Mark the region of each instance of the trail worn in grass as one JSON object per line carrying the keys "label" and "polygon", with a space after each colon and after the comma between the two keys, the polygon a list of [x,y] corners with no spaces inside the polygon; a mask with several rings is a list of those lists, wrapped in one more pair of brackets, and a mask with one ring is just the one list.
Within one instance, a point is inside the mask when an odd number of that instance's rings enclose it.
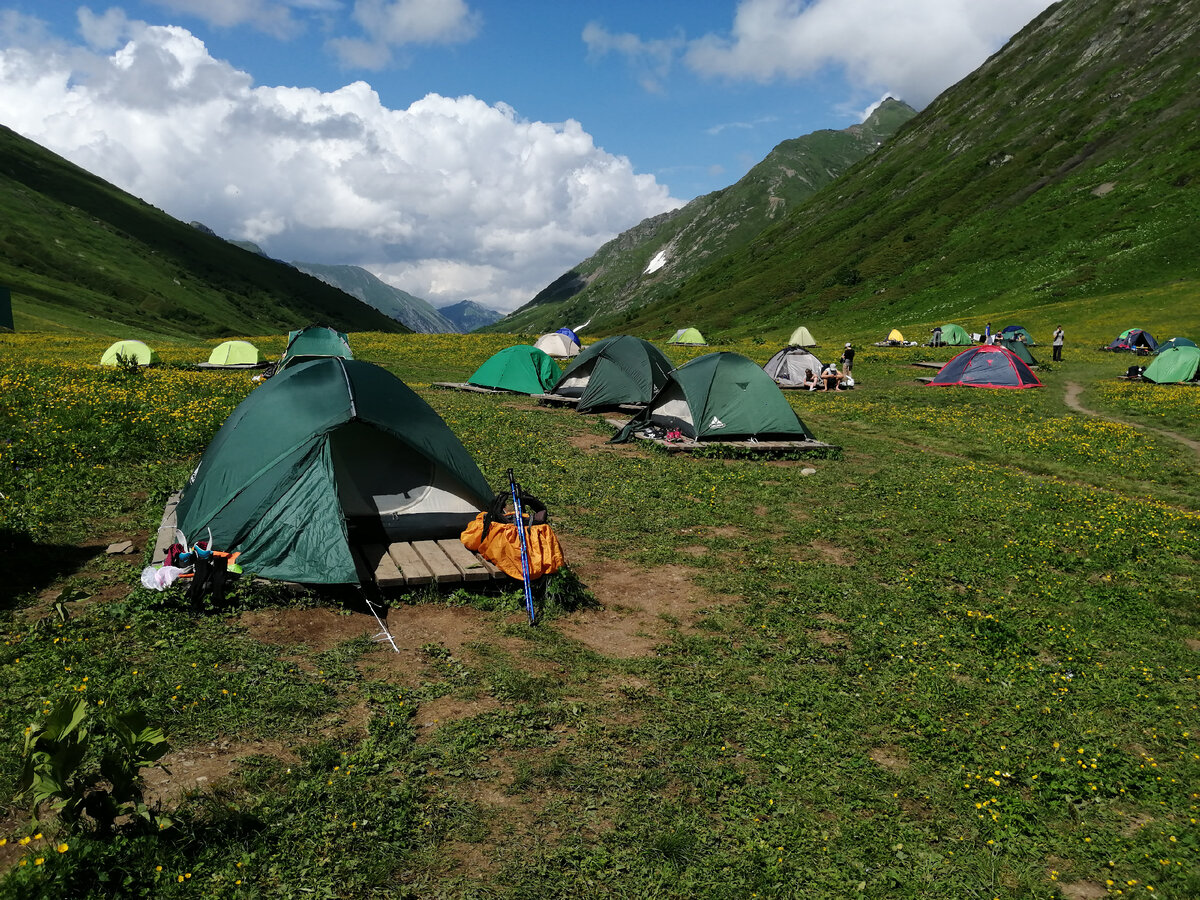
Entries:
{"label": "trail worn in grass", "polygon": [[[1079,414],[1064,403],[1066,381],[1083,385],[1104,417],[1176,422],[1196,412],[1188,395],[1106,393],[1113,361],[1079,354],[1043,373],[1043,391],[928,390],[915,382],[904,354],[864,351],[855,365],[866,386],[839,398],[788,397],[819,438],[845,446],[840,458],[792,460],[689,458],[608,444],[603,418],[538,407],[529,400],[426,390],[425,377],[457,377],[512,339],[354,336],[356,356],[380,361],[410,380],[454,429],[496,484],[509,466],[546,504],[587,599],[566,579],[551,587],[542,623],[526,625],[519,586],[488,593],[426,589],[392,596],[387,620],[400,652],[372,640],[379,628],[353,592],[297,593],[243,581],[228,608],[191,616],[177,593],[148,593],[136,579],[167,490],[178,486],[227,410],[252,388],[247,377],[169,369],[123,380],[77,364],[100,345],[3,337],[0,468],[2,563],[0,675],[0,897],[822,897],[1197,897],[1200,625],[1196,604],[1200,519],[1195,452],[1150,430]],[[172,825],[152,833],[129,823],[108,836],[48,819],[30,826],[28,804],[15,798],[24,729],[62,698],[81,695],[92,709],[137,707],[169,735],[169,771],[146,778]],[[103,543],[134,536],[138,557],[105,557]],[[749,344],[736,349],[763,362],[775,348]]]}

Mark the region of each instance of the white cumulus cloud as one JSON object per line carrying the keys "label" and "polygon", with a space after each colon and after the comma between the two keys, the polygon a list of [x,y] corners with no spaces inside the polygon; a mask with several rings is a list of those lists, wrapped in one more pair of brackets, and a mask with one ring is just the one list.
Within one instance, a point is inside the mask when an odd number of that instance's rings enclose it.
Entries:
{"label": "white cumulus cloud", "polygon": [[525,120],[508,105],[431,94],[402,109],[387,108],[369,85],[359,80],[334,91],[254,84],[250,75],[212,57],[203,43],[184,28],[125,21],[113,15],[83,21],[94,48],[111,41],[117,27],[127,36],[111,53],[41,44],[0,49],[0,121],[182,220],[198,220],[226,237],[255,240],[272,256],[316,262],[360,264],[401,288],[439,304],[470,298],[507,311],[520,304],[611,237],[644,218],[680,205],[653,176],[636,174],[628,160],[600,150],[578,122],[549,123]]}
{"label": "white cumulus cloud", "polygon": [[1006,0],[1002,3],[968,0],[776,0],[740,0],[729,35],[707,35],[689,42],[685,55],[686,64],[702,75],[760,82],[805,78],[827,67],[841,68],[853,88],[874,91],[885,88],[919,108],[976,68],[1031,19],[1050,5],[1053,0]]}

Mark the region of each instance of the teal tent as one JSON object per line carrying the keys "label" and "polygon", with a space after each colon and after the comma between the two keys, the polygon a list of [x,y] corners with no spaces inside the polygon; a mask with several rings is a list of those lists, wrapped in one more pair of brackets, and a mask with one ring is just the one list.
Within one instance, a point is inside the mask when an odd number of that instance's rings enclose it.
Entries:
{"label": "teal tent", "polygon": [[1029,346],[1034,346],[1036,343],[1028,331],[1023,326],[1017,325],[1011,325],[1004,328],[1000,334],[1000,337],[1005,340],[1015,340],[1019,342],[1023,342]]}
{"label": "teal tent", "polygon": [[104,366],[117,366],[122,358],[133,360],[140,366],[151,366],[160,362],[157,353],[143,342],[138,340],[120,340],[109,346],[102,356],[100,364]]}
{"label": "teal tent", "polygon": [[699,330],[693,327],[678,329],[667,343],[678,345],[694,345],[703,346],[708,344]]}
{"label": "teal tent", "polygon": [[517,345],[500,350],[483,363],[470,377],[469,383],[473,385],[528,394],[541,394],[551,389],[563,372],[547,353],[531,345]]}
{"label": "teal tent", "polygon": [[812,440],[813,436],[792,408],[779,387],[763,369],[746,357],[731,352],[719,352],[704,355],[675,369],[644,410],[638,413],[614,438],[614,442],[624,442],[646,426],[657,425],[667,430],[679,430],[685,438],[700,441],[745,440],[751,438],[763,440]]}
{"label": "teal tent", "polygon": [[1029,345],[1025,342],[1010,338],[1006,335],[996,342],[996,345],[1001,346],[1011,352],[1023,361],[1027,366],[1034,366],[1038,364],[1036,360],[1028,349]]}
{"label": "teal tent", "polygon": [[189,540],[206,539],[211,528],[215,549],[241,552],[238,562],[247,570],[269,578],[307,583],[355,583],[359,578],[351,548],[355,544],[455,537],[492,499],[492,491],[470,455],[438,414],[393,374],[373,364],[334,357],[295,364],[261,385],[234,409],[204,453],[183,492],[177,509],[178,526]]}
{"label": "teal tent", "polygon": [[290,332],[287,347],[277,366],[279,371],[298,363],[324,357],[336,357],[346,359],[353,359],[347,335],[328,326],[310,325],[308,327]]}
{"label": "teal tent", "polygon": [[1158,345],[1156,353],[1160,353],[1164,351],[1178,346],[1193,347],[1197,346],[1195,342],[1189,339],[1181,337],[1174,337]]}
{"label": "teal tent", "polygon": [[606,338],[585,348],[564,372],[551,393],[566,397],[578,398],[577,408],[582,411],[625,404],[645,404],[664,383],[673,366],[662,351],[648,342],[632,336],[622,335]]}
{"label": "teal tent", "polygon": [[1145,369],[1142,374],[1142,379],[1161,384],[1169,384],[1193,382],[1200,380],[1198,373],[1200,369],[1200,351],[1197,347],[1184,345],[1175,347],[1161,352]]}
{"label": "teal tent", "polygon": [[246,369],[258,368],[267,365],[257,348],[248,342],[239,340],[230,340],[222,343],[213,349],[207,362],[198,364],[200,368]]}

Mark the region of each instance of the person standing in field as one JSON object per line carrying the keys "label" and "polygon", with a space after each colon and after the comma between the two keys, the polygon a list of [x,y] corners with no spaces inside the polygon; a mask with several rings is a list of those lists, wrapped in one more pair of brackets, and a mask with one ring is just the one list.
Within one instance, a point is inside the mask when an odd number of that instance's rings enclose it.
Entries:
{"label": "person standing in field", "polygon": [[1062,351],[1064,340],[1064,333],[1062,325],[1058,325],[1053,335],[1053,339],[1052,343],[1053,349],[1053,353],[1052,357],[1053,361],[1062,361]]}
{"label": "person standing in field", "polygon": [[853,363],[855,352],[851,343],[846,343],[844,351],[841,359],[843,371],[846,375],[850,375],[852,371]]}

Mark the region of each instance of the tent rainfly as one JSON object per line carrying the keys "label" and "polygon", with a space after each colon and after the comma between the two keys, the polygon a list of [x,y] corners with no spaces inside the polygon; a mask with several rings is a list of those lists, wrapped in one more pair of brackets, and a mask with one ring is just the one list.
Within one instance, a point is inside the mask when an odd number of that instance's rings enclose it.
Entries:
{"label": "tent rainfly", "polygon": [[814,440],[813,436],[792,408],[777,385],[764,370],[746,357],[730,352],[705,354],[675,369],[644,410],[638,413],[612,440],[617,443],[628,441],[636,431],[653,423],[669,430],[679,430],[684,437],[697,441],[756,440]]}
{"label": "tent rainfly", "polygon": [[336,357],[346,359],[353,359],[347,335],[331,327],[319,325],[312,325],[290,332],[287,347],[277,366],[278,371],[299,363],[325,357]]}
{"label": "tent rainfly", "polygon": [[822,372],[822,364],[816,356],[804,348],[796,347],[786,347],[777,352],[762,368],[780,387],[793,388],[802,386],[809,371],[815,374]]}
{"label": "tent rainfly", "polygon": [[1041,382],[1025,363],[1012,352],[999,345],[979,345],[963,351],[946,363],[928,386],[961,386],[1016,389],[1042,386]]}
{"label": "tent rainfly", "polygon": [[543,351],[531,345],[516,345],[499,351],[488,359],[470,376],[469,383],[477,386],[528,394],[544,393],[552,387],[561,375],[560,367]]}
{"label": "tent rainfly", "polygon": [[579,354],[581,348],[577,341],[559,331],[545,334],[539,337],[533,346],[551,357],[560,358],[571,358]]}
{"label": "tent rainfly", "polygon": [[788,341],[788,346],[811,347],[816,346],[816,342],[809,330],[804,326],[798,326],[792,333]]}
{"label": "tent rainfly", "polygon": [[581,346],[582,343],[577,333],[569,327],[564,327],[557,330],[557,333],[565,335],[576,344]]}
{"label": "tent rainfly", "polygon": [[677,345],[684,345],[703,346],[707,344],[700,331],[693,327],[678,329],[667,343]]}
{"label": "tent rainfly", "polygon": [[183,490],[177,509],[178,526],[190,540],[206,537],[211,528],[215,548],[242,553],[238,562],[247,570],[272,579],[326,584],[359,582],[351,544],[444,538],[456,535],[492,500],[492,491],[470,455],[438,414],[393,374],[373,364],[334,357],[295,364],[264,383],[235,408],[211,442]]}
{"label": "tent rainfly", "polygon": [[1180,345],[1161,352],[1146,368],[1141,375],[1143,379],[1159,384],[1174,384],[1200,381],[1200,349],[1194,346]]}
{"label": "tent rainfly", "polygon": [[118,366],[119,358],[132,359],[140,366],[150,366],[160,362],[158,354],[143,342],[138,340],[120,340],[108,347],[102,356],[100,363],[103,366]]}
{"label": "tent rainfly", "polygon": [[577,409],[584,412],[603,407],[646,403],[665,382],[672,365],[662,352],[651,343],[629,335],[620,335],[607,338],[590,345],[579,354],[564,372],[551,393],[566,397],[578,397]]}
{"label": "tent rainfly", "polygon": [[239,340],[230,340],[222,343],[213,349],[207,362],[198,365],[202,368],[214,368],[247,369],[260,367],[266,364],[257,348],[248,342]]}

